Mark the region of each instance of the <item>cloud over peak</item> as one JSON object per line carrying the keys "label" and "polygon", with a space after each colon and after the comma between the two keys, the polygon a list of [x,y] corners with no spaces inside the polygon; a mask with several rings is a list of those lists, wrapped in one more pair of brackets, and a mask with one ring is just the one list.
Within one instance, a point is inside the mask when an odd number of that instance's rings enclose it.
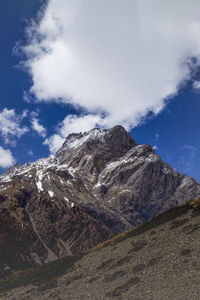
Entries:
{"label": "cloud over peak", "polygon": [[199,59],[200,51],[200,3],[196,0],[157,1],[141,0],[109,1],[79,0],[75,1],[67,0],[50,0],[38,25],[33,23],[29,28],[29,44],[23,49],[27,57],[26,65],[33,80],[33,85],[31,89],[39,101],[61,101],[80,107],[89,114],[96,117],[101,126],[112,126],[119,123],[128,128],[136,126],[149,111],[157,113],[165,106],[164,99],[176,94],[180,83],[189,76],[189,69],[186,62],[189,57],[193,56]]}
{"label": "cloud over peak", "polygon": [[95,127],[100,123],[101,119],[98,115],[92,115],[88,114],[90,115],[75,116],[77,115],[69,115],[57,126],[57,130],[55,134],[45,140],[44,144],[49,146],[49,149],[51,153],[55,153],[62,145],[64,143],[66,136],[72,132],[75,133],[84,132],[90,130],[90,129]]}

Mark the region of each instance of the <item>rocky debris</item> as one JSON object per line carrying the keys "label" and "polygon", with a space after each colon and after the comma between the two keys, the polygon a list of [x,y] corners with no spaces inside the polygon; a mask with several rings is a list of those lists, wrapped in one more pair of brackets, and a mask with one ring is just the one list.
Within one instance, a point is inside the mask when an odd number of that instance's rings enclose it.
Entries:
{"label": "rocky debris", "polygon": [[[162,160],[149,145],[137,145],[133,138],[120,125],[108,130],[93,129],[89,132],[69,135],[60,150],[53,156],[20,166],[16,165],[0,177],[0,217],[2,225],[0,229],[0,268],[4,268],[5,262],[10,269],[18,269],[18,265],[28,266],[34,264],[41,264],[68,255],[77,254],[116,234],[146,221],[171,207],[179,205],[200,195],[200,185],[193,179],[177,172]],[[5,258],[6,249],[9,249],[9,257]],[[20,262],[17,266],[14,261]]]}

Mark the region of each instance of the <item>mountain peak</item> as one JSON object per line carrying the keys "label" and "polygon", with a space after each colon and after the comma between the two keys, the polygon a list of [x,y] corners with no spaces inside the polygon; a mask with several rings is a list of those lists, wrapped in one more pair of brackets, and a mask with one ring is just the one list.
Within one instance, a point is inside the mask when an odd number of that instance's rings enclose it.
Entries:
{"label": "mountain peak", "polygon": [[[9,258],[5,257],[3,263],[8,265],[13,270],[17,270],[16,261],[36,264],[50,261],[63,256],[79,253],[86,249],[90,248],[113,235],[131,227],[142,223],[173,206],[179,205],[200,195],[200,186],[191,178],[177,172],[162,160],[149,145],[137,145],[134,140],[122,126],[116,126],[110,129],[102,129],[96,128],[84,133],[70,134],[61,148],[54,156],[21,166],[17,165],[8,172],[0,177],[0,242],[5,244],[2,253],[8,250]],[[19,246],[19,241],[23,241],[23,247]],[[3,265],[0,259],[0,272]],[[18,247],[11,247],[14,243]]]}
{"label": "mountain peak", "polygon": [[89,139],[95,139],[102,138],[107,130],[98,128],[94,128],[89,131],[82,133],[72,133],[67,136],[65,141],[61,148],[69,147],[72,148],[74,147],[75,148],[85,143]]}
{"label": "mountain peak", "polygon": [[[115,141],[115,143],[124,143],[125,141],[126,140],[130,142],[134,145],[136,144],[132,137],[131,137],[125,129],[125,128],[120,125],[117,125],[109,129],[94,128],[86,132],[82,133],[72,133],[67,136],[66,139],[61,148],[70,147],[70,148],[77,147],[89,141],[87,140],[98,140],[106,142],[107,141]],[[58,153],[60,150],[59,148]]]}
{"label": "mountain peak", "polygon": [[88,156],[94,156],[100,158],[105,162],[107,162],[115,157],[119,157],[125,154],[129,150],[136,145],[136,142],[122,126],[118,125],[110,129],[106,129],[94,128],[87,132],[81,133],[76,133],[68,135],[64,143],[61,147],[56,154],[56,158],[61,162],[59,163],[65,163],[66,161],[70,161],[73,156],[73,161],[80,161],[83,157]]}

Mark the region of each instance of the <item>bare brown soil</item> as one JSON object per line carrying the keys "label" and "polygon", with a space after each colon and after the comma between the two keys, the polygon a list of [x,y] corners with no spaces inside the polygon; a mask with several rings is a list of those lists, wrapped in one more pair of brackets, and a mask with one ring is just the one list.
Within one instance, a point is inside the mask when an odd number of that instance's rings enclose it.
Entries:
{"label": "bare brown soil", "polygon": [[[181,207],[173,209],[157,217],[145,224],[129,231],[100,245],[80,258],[63,268],[61,275],[56,269],[56,265],[59,261],[46,265],[48,266],[42,277],[39,270],[31,277],[29,281],[24,280],[23,285],[11,289],[8,283],[14,287],[21,275],[17,275],[7,278],[7,288],[5,277],[0,283],[1,294],[0,299],[11,300],[39,299],[44,300],[58,299],[75,300],[83,300],[87,299],[96,300],[112,299],[131,300],[200,300],[200,210],[198,201],[195,201]],[[40,277],[40,281],[35,280]],[[67,261],[63,261],[63,266],[66,262]],[[2,287],[4,284],[4,292]]]}

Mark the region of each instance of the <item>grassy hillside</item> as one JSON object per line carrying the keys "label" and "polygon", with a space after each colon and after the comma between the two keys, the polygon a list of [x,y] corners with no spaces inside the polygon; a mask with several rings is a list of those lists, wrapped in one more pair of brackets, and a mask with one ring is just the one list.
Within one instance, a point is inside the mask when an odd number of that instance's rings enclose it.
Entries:
{"label": "grassy hillside", "polygon": [[180,207],[173,208],[144,224],[116,236],[110,240],[100,244],[80,257],[67,257],[61,260],[50,263],[37,268],[15,273],[0,280],[0,287],[1,299],[77,299],[132,299],[167,299],[193,299],[191,300],[200,299],[200,293],[199,289],[200,281],[200,264],[199,260],[200,250],[200,197]]}

